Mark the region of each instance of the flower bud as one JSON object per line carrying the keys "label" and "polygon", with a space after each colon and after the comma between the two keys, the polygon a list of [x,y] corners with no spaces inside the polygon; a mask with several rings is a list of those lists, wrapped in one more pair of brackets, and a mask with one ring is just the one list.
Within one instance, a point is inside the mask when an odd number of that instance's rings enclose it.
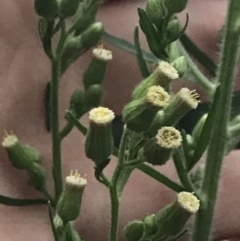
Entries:
{"label": "flower bud", "polygon": [[164,0],[148,0],[146,6],[146,12],[148,16],[152,23],[156,25],[156,26],[160,26],[161,23],[163,19],[164,15],[163,4]]}
{"label": "flower bud", "polygon": [[112,52],[108,50],[104,49],[102,45],[101,45],[98,47],[93,49],[93,57],[91,62],[88,67],[85,71],[83,75],[83,82],[85,90],[86,90],[92,85],[101,85],[103,81],[106,71],[108,62],[112,60]]}
{"label": "flower bud", "polygon": [[182,30],[177,20],[175,19],[171,21],[170,21],[167,27],[167,41],[170,43],[177,40],[178,39],[180,35]]}
{"label": "flower bud", "polygon": [[177,200],[173,203],[167,206],[158,212],[155,216],[155,222],[158,227],[158,236],[175,236],[181,232],[191,215],[196,213],[199,210],[200,202],[192,193],[186,192],[180,192],[177,196]]}
{"label": "flower bud", "polygon": [[85,150],[86,156],[90,159],[91,159],[97,164],[103,162],[112,154],[113,148],[112,122],[115,116],[114,115],[113,111],[107,108],[103,107],[99,107],[91,110],[89,113],[90,126],[88,132],[86,136],[85,146]]}
{"label": "flower bud", "polygon": [[136,241],[140,240],[143,234],[143,222],[138,220],[134,220],[134,221],[129,222],[125,228],[124,227],[123,233],[127,241]]}
{"label": "flower bud", "polygon": [[158,66],[155,70],[148,78],[144,80],[134,89],[133,94],[133,99],[137,99],[145,96],[147,92],[148,88],[154,85],[159,85],[164,88],[167,89],[169,86],[170,82],[174,79],[178,78],[179,76],[175,68],[168,63],[163,61],[161,61]]}
{"label": "flower bud", "polygon": [[56,210],[58,215],[62,219],[64,223],[75,220],[78,216],[80,212],[82,199],[83,192],[87,183],[87,181],[85,178],[81,177],[77,170],[75,172],[71,171],[70,175],[66,177],[66,180],[63,192],[62,193],[57,204]]}
{"label": "flower bud", "polygon": [[70,100],[70,106],[69,111],[71,111],[74,115],[75,116],[78,118],[82,115],[84,110],[83,111],[84,105],[83,107],[84,98],[84,94],[82,90],[80,89],[76,89],[73,93]]}
{"label": "flower bud", "polygon": [[172,154],[172,151],[180,146],[182,142],[182,137],[179,131],[173,127],[162,127],[158,132],[156,136],[147,141],[144,147],[144,154],[148,162],[154,165],[162,165],[166,163],[169,159],[171,154]]}
{"label": "flower bud", "polygon": [[193,143],[196,147],[196,145],[198,142],[201,136],[202,131],[206,121],[208,115],[206,114],[204,114],[200,119],[194,128],[192,132],[192,137]]}
{"label": "flower bud", "polygon": [[170,126],[175,124],[186,114],[191,110],[196,109],[198,105],[199,101],[199,96],[196,92],[195,90],[190,90],[187,88],[182,88],[179,92],[172,97],[169,103],[169,104],[164,110],[165,113],[164,116],[162,123],[159,123],[160,126],[166,125]]}
{"label": "flower bud", "polygon": [[61,0],[60,3],[60,9],[62,16],[66,17],[70,17],[74,15],[77,12],[79,4],[81,0]]}
{"label": "flower bud", "polygon": [[59,9],[58,10],[58,5],[57,0],[35,0],[34,2],[35,10],[39,16],[49,18],[53,18],[57,16]]}
{"label": "flower bud", "polygon": [[97,84],[93,84],[95,85],[91,85],[86,91],[84,95],[84,104],[86,109],[89,110],[96,107],[100,106],[101,102],[102,102],[103,92],[103,91],[101,86]]}
{"label": "flower bud", "polygon": [[123,112],[123,119],[127,126],[127,127],[136,132],[142,132],[146,130],[150,127],[155,116],[160,109],[168,105],[168,104],[170,97],[168,93],[160,86],[151,86],[147,91],[147,95],[143,98],[134,100],[125,106]]}
{"label": "flower bud", "polygon": [[47,176],[46,172],[43,167],[36,163],[33,163],[29,168],[28,170],[29,178],[28,184],[34,186],[35,189],[39,191],[41,191],[45,188]]}
{"label": "flower bud", "polygon": [[144,226],[144,234],[142,238],[143,241],[144,239],[144,237],[147,241],[149,237],[153,237],[157,232],[157,227],[155,223],[155,214],[153,214],[145,216],[143,220]]}
{"label": "flower bud", "polygon": [[174,62],[172,64],[173,67],[178,71],[179,75],[179,77],[183,77],[185,74],[187,70],[188,66],[186,60],[184,56],[182,56],[174,60]]}
{"label": "flower bud", "polygon": [[180,13],[181,12],[185,9],[188,2],[188,0],[165,0],[165,5],[167,9],[170,14]]}
{"label": "flower bud", "polygon": [[18,139],[16,135],[12,134],[8,134],[6,131],[6,135],[3,139],[2,145],[6,150],[9,158],[13,166],[18,169],[29,169],[30,166],[34,163],[40,163],[42,162],[42,158],[39,152],[34,148],[30,146],[22,144]]}

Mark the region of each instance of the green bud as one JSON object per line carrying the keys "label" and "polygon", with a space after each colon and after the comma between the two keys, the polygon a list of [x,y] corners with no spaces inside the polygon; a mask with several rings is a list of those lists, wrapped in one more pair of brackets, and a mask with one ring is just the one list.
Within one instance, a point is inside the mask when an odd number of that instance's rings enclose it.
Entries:
{"label": "green bud", "polygon": [[70,100],[70,106],[69,110],[78,118],[82,115],[84,110],[83,111],[84,107],[84,94],[82,90],[80,89],[76,89],[73,93]]}
{"label": "green bud", "polygon": [[45,188],[46,184],[47,175],[46,172],[43,167],[36,163],[33,163],[28,170],[29,178],[28,184],[34,186],[36,190],[41,191]]}
{"label": "green bud", "polygon": [[86,156],[90,159],[91,159],[97,164],[106,161],[107,158],[112,154],[113,148],[112,122],[115,116],[114,115],[113,111],[109,110],[108,108],[102,107],[92,109],[89,113],[90,127],[89,126],[88,132],[86,136],[85,146],[85,150]]}
{"label": "green bud", "polygon": [[35,10],[39,16],[49,18],[55,18],[57,16],[59,9],[58,10],[58,5],[57,0],[35,0],[34,2]]}
{"label": "green bud", "polygon": [[124,236],[127,241],[136,241],[140,240],[143,234],[143,222],[138,220],[136,220],[129,222],[125,227],[123,231]]}
{"label": "green bud", "polygon": [[56,230],[58,237],[62,237],[65,227],[65,226],[62,219],[60,218],[58,214],[56,214],[53,220],[54,226]]}
{"label": "green bud", "polygon": [[182,137],[179,131],[173,127],[162,127],[158,132],[156,136],[147,141],[144,147],[144,154],[148,162],[154,165],[162,165],[166,163],[169,159],[172,153],[172,151],[180,146],[182,142]]}
{"label": "green bud", "polygon": [[169,13],[173,14],[182,12],[186,7],[186,6],[188,2],[188,0],[165,0],[165,6],[167,9]]}
{"label": "green bud", "polygon": [[153,121],[155,116],[160,109],[166,106],[167,106],[170,97],[168,93],[160,86],[151,86],[147,91],[146,97],[139,99],[134,100],[125,106],[123,112],[123,119],[126,124],[128,128],[136,132],[142,132],[147,130],[151,125]]}
{"label": "green bud", "polygon": [[188,68],[188,66],[186,60],[184,56],[182,56],[174,60],[174,62],[172,64],[173,67],[178,71],[179,75],[179,77],[183,77],[185,74]]}
{"label": "green bud", "polygon": [[148,238],[154,236],[157,232],[157,227],[155,223],[155,214],[153,214],[145,216],[143,220],[144,226],[144,234],[142,238],[143,241],[145,239],[148,240]]}
{"label": "green bud", "polygon": [[192,135],[193,143],[196,147],[196,145],[198,142],[201,136],[202,131],[206,121],[208,115],[206,114],[204,114],[200,119],[194,128],[192,132]]}
{"label": "green bud", "polygon": [[60,8],[61,14],[65,17],[70,17],[72,16],[77,12],[79,4],[81,0],[61,0],[60,4]]}
{"label": "green bud", "polygon": [[146,12],[148,16],[152,23],[158,26],[160,25],[164,17],[164,13],[163,6],[164,8],[163,4],[164,0],[148,0],[146,6]]}
{"label": "green bud", "polygon": [[95,84],[95,85],[90,86],[86,91],[84,95],[84,104],[86,109],[89,110],[96,107],[100,106],[100,105],[102,101],[103,93],[102,87],[99,85]]}
{"label": "green bud", "polygon": [[29,169],[32,164],[35,163],[40,163],[42,162],[42,158],[39,152],[34,148],[30,146],[22,144],[18,139],[16,135],[12,134],[8,134],[6,131],[6,134],[3,140],[2,145],[6,150],[9,158],[13,166],[18,169]]}
{"label": "green bud", "polygon": [[105,76],[106,71],[108,62],[112,60],[112,52],[103,48],[103,46],[99,46],[98,48],[94,48],[93,51],[93,57],[88,67],[85,71],[83,75],[83,82],[85,90],[86,90],[92,85],[101,85]]}
{"label": "green bud", "polygon": [[170,43],[177,40],[179,37],[181,33],[182,29],[179,24],[177,20],[175,19],[170,22],[169,23],[167,29],[167,41]]}
{"label": "green bud", "polygon": [[199,101],[198,99],[199,97],[195,90],[190,90],[187,88],[182,88],[179,92],[172,97],[170,101],[168,106],[164,109],[164,117],[162,123],[159,123],[160,126],[164,126],[166,125],[170,126],[174,125],[187,113],[191,110],[196,109],[198,105]]}
{"label": "green bud", "polygon": [[177,78],[179,77],[177,72],[169,63],[162,61],[161,61],[155,71],[146,79],[141,82],[134,90],[132,95],[133,99],[137,99],[145,96],[148,90],[148,88],[154,85],[159,85],[166,89],[168,89],[169,85],[172,80]]}
{"label": "green bud", "polygon": [[66,181],[63,192],[62,193],[57,204],[56,210],[58,215],[62,219],[65,224],[70,221],[76,220],[80,212],[82,199],[83,192],[87,183],[87,181],[85,178],[81,177],[77,170],[74,174],[72,171],[70,175],[66,177]]}
{"label": "green bud", "polygon": [[96,45],[99,41],[103,35],[104,31],[102,23],[98,22],[91,24],[81,35],[82,45],[86,50],[87,50],[92,47]]}
{"label": "green bud", "polygon": [[73,25],[72,30],[75,30],[75,36],[79,35],[80,34],[84,31],[92,24],[95,22],[95,17],[98,9],[101,3],[101,1],[94,1],[84,0],[79,6],[78,10],[73,19]]}
{"label": "green bud", "polygon": [[167,206],[158,212],[155,216],[155,222],[158,228],[158,232],[156,236],[160,237],[171,236],[175,236],[181,232],[191,215],[196,213],[198,211],[199,207],[200,206],[199,201],[192,193],[186,192],[180,192],[177,196],[177,200],[173,203]]}

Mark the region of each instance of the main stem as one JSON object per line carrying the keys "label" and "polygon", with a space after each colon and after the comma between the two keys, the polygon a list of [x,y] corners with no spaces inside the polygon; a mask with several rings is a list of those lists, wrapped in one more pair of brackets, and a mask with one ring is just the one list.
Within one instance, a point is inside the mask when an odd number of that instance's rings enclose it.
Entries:
{"label": "main stem", "polygon": [[224,152],[227,141],[227,128],[228,126],[231,107],[232,90],[235,74],[235,70],[238,59],[240,34],[240,0],[231,0],[229,3],[228,14],[225,26],[225,34],[224,36],[217,76],[217,83],[220,84],[219,88],[220,94],[219,94],[216,108],[220,109],[215,116],[215,124],[210,141],[206,164],[205,172],[202,189],[202,200],[196,220],[194,232],[192,239],[194,241],[209,241],[211,237],[211,230],[218,189],[219,178],[224,157]]}

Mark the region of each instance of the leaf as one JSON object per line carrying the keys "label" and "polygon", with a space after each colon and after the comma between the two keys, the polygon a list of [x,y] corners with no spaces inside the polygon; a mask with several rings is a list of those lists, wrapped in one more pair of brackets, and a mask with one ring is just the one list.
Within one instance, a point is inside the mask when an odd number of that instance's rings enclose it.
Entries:
{"label": "leaf", "polygon": [[38,23],[38,27],[39,35],[42,41],[43,41],[45,35],[48,27],[48,23],[46,19],[44,18],[40,18],[39,22]]}
{"label": "leaf", "polygon": [[43,49],[44,47],[45,52],[50,59],[52,58],[52,41],[51,41],[53,33],[54,24],[54,20],[48,20],[48,23],[47,28],[45,32],[44,36],[42,40],[43,44]]}
{"label": "leaf", "polygon": [[[104,32],[103,39],[104,40],[113,46],[125,51],[129,52],[130,53],[135,55],[137,54],[136,49],[133,43],[130,42],[122,38],[117,37],[110,34],[106,32]],[[153,63],[157,63],[160,61],[150,52],[146,51],[142,49],[141,49],[143,56],[143,57],[146,62]]]}
{"label": "leaf", "polygon": [[211,106],[211,108],[209,112],[204,126],[200,137],[196,147],[192,158],[190,162],[187,166],[187,170],[189,171],[192,169],[202,156],[207,147],[209,143],[210,138],[215,120],[215,115],[217,111],[219,111],[217,107],[216,109],[218,102],[217,104],[218,97],[220,93],[220,86],[218,86],[215,93],[214,98],[214,100]]}
{"label": "leaf", "polygon": [[157,30],[151,22],[146,13],[143,9],[139,8],[138,7],[138,12],[140,20],[139,21],[140,26],[145,35],[146,36],[149,47],[153,54],[160,59],[166,59],[168,56],[164,49],[162,45],[162,41],[159,36],[159,34],[157,31]]}
{"label": "leaf", "polygon": [[134,32],[134,37],[135,47],[137,55],[138,62],[141,73],[143,77],[143,78],[147,78],[150,74],[146,63],[144,59],[140,44],[139,37],[139,31],[137,26],[136,25]]}

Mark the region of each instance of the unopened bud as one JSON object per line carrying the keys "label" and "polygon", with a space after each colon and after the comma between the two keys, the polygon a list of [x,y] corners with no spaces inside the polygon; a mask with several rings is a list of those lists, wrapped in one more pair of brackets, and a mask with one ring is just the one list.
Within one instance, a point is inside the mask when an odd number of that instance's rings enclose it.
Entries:
{"label": "unopened bud", "polygon": [[192,132],[192,134],[193,144],[196,145],[200,139],[202,132],[204,126],[208,115],[206,114],[204,114],[200,119],[194,128]]}
{"label": "unopened bud", "polygon": [[146,6],[146,12],[149,18],[152,22],[154,24],[159,27],[164,17],[164,15],[163,4],[164,0],[148,0]]}
{"label": "unopened bud", "polygon": [[158,132],[156,136],[147,141],[144,147],[144,154],[148,162],[154,165],[162,165],[166,163],[169,159],[173,150],[177,148],[181,145],[182,141],[182,137],[179,131],[173,127],[162,127]]}
{"label": "unopened bud", "polygon": [[83,107],[84,98],[84,94],[82,90],[80,89],[76,89],[73,93],[70,100],[70,106],[69,111],[71,111],[74,115],[75,116],[78,118],[82,115],[84,110],[83,111],[84,105]]}
{"label": "unopened bud", "polygon": [[79,4],[81,0],[61,0],[60,3],[60,8],[61,14],[65,17],[70,17],[72,16],[77,12]]}
{"label": "unopened bud", "polygon": [[186,6],[188,2],[188,0],[165,0],[165,5],[169,13],[174,14],[182,12],[186,7]]}
{"label": "unopened bud", "polygon": [[90,159],[91,159],[97,164],[106,161],[107,158],[112,154],[113,148],[112,122],[115,116],[114,115],[113,111],[107,108],[103,107],[99,107],[92,109],[89,113],[90,126],[86,136],[85,145],[85,150],[86,156]]}
{"label": "unopened bud", "polygon": [[138,220],[134,220],[134,221],[129,222],[125,228],[124,228],[123,232],[126,240],[129,241],[134,241],[141,240],[141,238],[143,234],[143,226],[144,228],[143,222]]}
{"label": "unopened bud", "polygon": [[78,216],[80,212],[81,207],[82,197],[85,187],[87,184],[87,180],[83,177],[81,177],[77,170],[75,172],[71,171],[70,175],[66,177],[66,180],[63,192],[62,193],[57,204],[57,208],[56,209],[57,213],[64,223],[75,220]]}
{"label": "unopened bud", "polygon": [[179,75],[179,77],[183,77],[185,74],[187,70],[188,66],[186,60],[184,56],[182,56],[174,60],[174,62],[172,64],[173,67],[178,71]]}
{"label": "unopened bud", "polygon": [[171,81],[179,77],[179,76],[175,68],[167,62],[161,61],[158,66],[155,70],[148,78],[144,80],[137,86],[133,92],[133,99],[137,99],[145,96],[148,90],[148,88],[154,85],[159,85],[165,89],[167,89],[168,88]]}
{"label": "unopened bud", "polygon": [[158,236],[175,236],[181,232],[191,215],[196,213],[199,210],[200,202],[192,193],[186,192],[180,192],[177,196],[177,200],[173,203],[167,206],[158,212],[155,216],[155,222],[158,227]]}
{"label": "unopened bud", "polygon": [[100,85],[94,84],[89,87],[84,94],[84,105],[87,111],[88,110],[89,110],[96,107],[100,106],[102,101],[103,93],[102,87]]}
{"label": "unopened bud", "polygon": [[170,97],[168,93],[160,86],[151,86],[147,91],[147,95],[143,98],[134,100],[125,106],[123,112],[123,119],[127,126],[129,128],[134,131],[138,132],[142,132],[146,130],[150,127],[155,116],[160,109],[163,108],[168,105]]}
{"label": "unopened bud", "polygon": [[18,169],[29,169],[30,166],[34,163],[40,163],[42,162],[42,158],[39,152],[34,148],[30,146],[22,144],[18,139],[16,135],[12,134],[14,133],[8,134],[6,131],[4,139],[3,140],[2,145],[6,150],[9,158],[13,166]]}
{"label": "unopened bud", "polygon": [[57,0],[35,0],[34,2],[35,10],[39,16],[49,18],[53,18],[57,16],[59,9],[58,10],[58,5]]}
{"label": "unopened bud", "polygon": [[168,43],[170,43],[177,40],[180,36],[182,29],[179,24],[177,20],[173,19],[175,20],[170,21],[167,27],[167,35],[166,33],[167,37],[166,36]]}
{"label": "unopened bud", "polygon": [[92,85],[101,85],[105,76],[106,71],[108,63],[108,62],[112,60],[112,52],[108,50],[104,49],[102,45],[101,45],[98,47],[93,49],[93,55],[92,60],[88,67],[85,71],[83,75],[83,82],[85,90],[89,88]]}

